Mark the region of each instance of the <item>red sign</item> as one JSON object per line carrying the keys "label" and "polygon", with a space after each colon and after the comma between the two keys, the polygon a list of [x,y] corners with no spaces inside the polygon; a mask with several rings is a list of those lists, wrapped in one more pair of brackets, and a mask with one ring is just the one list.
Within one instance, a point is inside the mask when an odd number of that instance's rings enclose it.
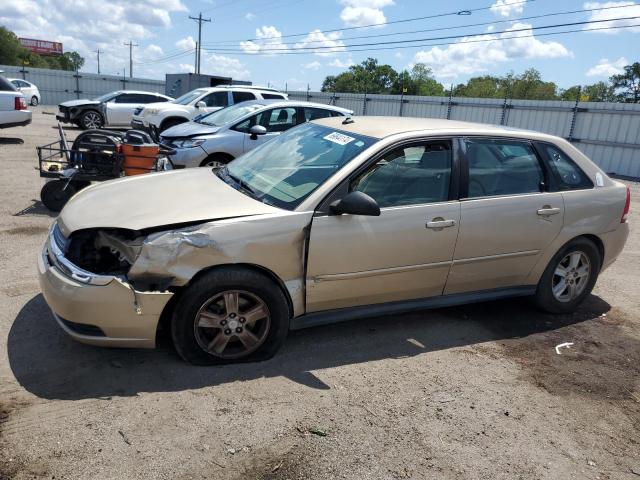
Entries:
{"label": "red sign", "polygon": [[24,47],[35,53],[43,55],[63,55],[63,47],[62,43],[33,39],[23,38],[19,38],[20,44]]}

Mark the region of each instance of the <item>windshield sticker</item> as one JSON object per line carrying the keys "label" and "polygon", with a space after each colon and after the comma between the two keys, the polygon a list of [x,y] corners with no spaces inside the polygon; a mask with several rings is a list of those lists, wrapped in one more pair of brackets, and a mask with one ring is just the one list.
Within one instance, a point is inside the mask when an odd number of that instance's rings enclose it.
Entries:
{"label": "windshield sticker", "polygon": [[332,132],[332,133],[323,137],[324,139],[340,145],[343,146],[355,140],[355,138],[336,132]]}

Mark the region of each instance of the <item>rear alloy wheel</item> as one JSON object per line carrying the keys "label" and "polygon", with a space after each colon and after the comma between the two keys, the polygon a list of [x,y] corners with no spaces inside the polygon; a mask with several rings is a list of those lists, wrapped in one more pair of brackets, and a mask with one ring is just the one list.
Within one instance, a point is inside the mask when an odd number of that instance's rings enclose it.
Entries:
{"label": "rear alloy wheel", "polygon": [[219,155],[211,155],[201,162],[200,167],[206,167],[218,169],[223,167],[233,159],[225,156]]}
{"label": "rear alloy wheel", "polygon": [[98,112],[91,110],[83,113],[80,119],[80,124],[82,128],[87,129],[100,129],[103,125],[103,118]]}
{"label": "rear alloy wheel", "polygon": [[30,101],[31,106],[37,106],[39,103],[38,97],[34,96],[31,98],[31,103]]}
{"label": "rear alloy wheel", "polygon": [[176,350],[188,362],[200,365],[221,364],[264,360],[272,357],[285,340],[289,325],[289,312],[286,299],[278,286],[268,277],[254,270],[228,266],[218,268],[204,275],[187,288],[176,305],[171,326],[171,332]]}
{"label": "rear alloy wheel", "polygon": [[537,305],[542,309],[551,313],[570,313],[576,310],[579,306],[590,293],[596,282],[600,269],[602,260],[599,250],[593,242],[586,238],[577,238],[566,245],[553,257],[539,281],[535,297]]}

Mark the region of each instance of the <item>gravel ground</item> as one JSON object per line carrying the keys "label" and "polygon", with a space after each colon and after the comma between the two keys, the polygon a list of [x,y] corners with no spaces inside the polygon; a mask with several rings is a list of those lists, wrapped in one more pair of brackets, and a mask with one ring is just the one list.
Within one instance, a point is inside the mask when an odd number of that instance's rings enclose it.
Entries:
{"label": "gravel ground", "polygon": [[[0,131],[0,354],[0,478],[113,479],[427,479],[640,479],[640,207],[640,184],[632,183],[631,236],[621,259],[602,275],[593,294],[576,314],[558,317],[538,313],[523,299],[496,302],[369,320],[294,332],[281,353],[269,362],[250,365],[204,368],[184,365],[166,339],[155,351],[99,349],[74,343],[56,326],[38,288],[35,261],[53,217],[38,201],[42,182],[36,171],[35,146],[56,139],[54,107],[37,107],[32,126]],[[572,341],[575,346],[556,355],[555,345]]]}

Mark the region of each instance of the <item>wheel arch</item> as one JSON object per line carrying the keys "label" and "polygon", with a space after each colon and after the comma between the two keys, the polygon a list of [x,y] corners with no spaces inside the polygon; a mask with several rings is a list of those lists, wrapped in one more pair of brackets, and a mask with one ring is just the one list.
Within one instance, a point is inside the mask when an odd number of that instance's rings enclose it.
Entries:
{"label": "wheel arch", "polygon": [[604,261],[605,255],[605,249],[603,241],[597,235],[591,234],[584,234],[574,238],[570,240],[570,242],[580,238],[585,238],[593,242],[596,246],[600,255],[601,266]]}
{"label": "wheel arch", "polygon": [[186,117],[185,117],[173,115],[163,119],[160,123],[160,128],[162,131],[167,123],[168,122],[175,121],[179,121],[179,123],[185,123],[189,121]]}
{"label": "wheel arch", "polygon": [[220,157],[225,159],[228,163],[236,158],[232,155],[226,152],[216,152],[214,153],[208,154],[206,158],[200,163],[200,166],[204,166],[207,162],[216,157]]}
{"label": "wheel arch", "polygon": [[294,315],[293,301],[289,292],[283,280],[274,272],[266,267],[250,263],[232,263],[230,264],[224,264],[216,265],[204,268],[196,273],[187,284],[176,289],[173,296],[165,306],[159,320],[157,330],[161,328],[165,329],[169,326],[173,312],[181,296],[187,289],[191,285],[201,277],[213,271],[228,268],[244,268],[261,274],[269,278],[281,291],[285,297],[290,319]]}

